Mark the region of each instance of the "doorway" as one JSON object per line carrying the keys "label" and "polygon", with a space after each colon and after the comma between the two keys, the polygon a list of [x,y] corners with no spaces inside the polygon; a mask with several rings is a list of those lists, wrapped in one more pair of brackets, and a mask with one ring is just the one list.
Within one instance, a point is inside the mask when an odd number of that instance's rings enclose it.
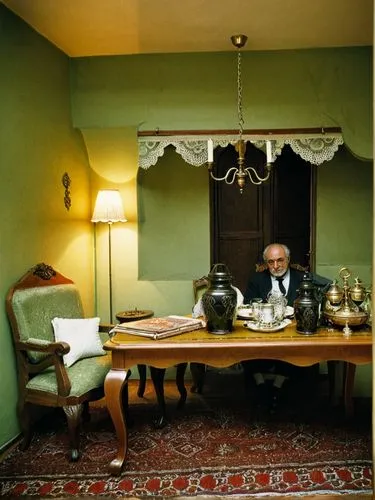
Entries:
{"label": "doorway", "polygon": [[[292,261],[314,269],[316,185],[315,167],[298,156],[286,144],[274,164],[270,179],[261,185],[246,184],[242,194],[235,182],[230,185],[210,179],[211,265],[220,262],[227,265],[233,277],[233,284],[244,293],[249,276],[255,269],[255,264],[261,262],[263,249],[268,243],[277,242],[285,244],[290,248]],[[224,148],[216,147],[215,152],[215,174],[222,177],[227,170],[237,164],[237,154],[232,144]],[[247,166],[251,165],[261,172],[265,161],[265,154],[248,141],[245,156]]]}

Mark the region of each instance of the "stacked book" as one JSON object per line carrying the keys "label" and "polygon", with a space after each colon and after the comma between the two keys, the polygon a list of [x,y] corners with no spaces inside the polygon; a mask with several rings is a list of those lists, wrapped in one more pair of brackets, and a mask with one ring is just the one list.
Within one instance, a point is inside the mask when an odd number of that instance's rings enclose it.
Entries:
{"label": "stacked book", "polygon": [[183,316],[172,315],[164,317],[156,317],[135,321],[123,323],[116,325],[109,333],[113,335],[118,332],[150,338],[157,340],[202,328],[205,326],[205,322],[199,319],[185,317]]}

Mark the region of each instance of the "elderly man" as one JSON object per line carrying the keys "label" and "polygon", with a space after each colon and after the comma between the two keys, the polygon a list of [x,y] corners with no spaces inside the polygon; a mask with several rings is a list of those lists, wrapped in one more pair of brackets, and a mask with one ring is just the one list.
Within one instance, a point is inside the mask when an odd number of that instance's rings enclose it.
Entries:
{"label": "elderly man", "polygon": [[[305,273],[290,267],[290,251],[288,247],[282,244],[274,243],[269,245],[264,249],[263,256],[264,262],[267,267],[264,271],[253,273],[250,277],[244,297],[244,303],[250,303],[253,298],[262,298],[263,302],[267,302],[267,297],[270,291],[279,291],[286,297],[288,305],[293,306],[294,301],[297,297],[300,284]],[[261,406],[266,405],[272,414],[276,411],[281,395],[281,389],[286,379],[291,377],[297,368],[283,361],[271,360],[252,360],[243,362],[245,376],[247,381],[254,379],[256,384],[257,392],[257,403]],[[317,275],[312,275],[313,281],[317,286],[324,287],[328,285],[330,281]],[[272,371],[274,375],[273,385],[269,388],[266,384],[264,374]]]}
{"label": "elderly man", "polygon": [[288,247],[284,245],[274,243],[269,245],[264,249],[263,256],[264,261],[268,268],[262,272],[256,272],[250,277],[244,297],[244,303],[250,303],[253,298],[262,298],[265,303],[267,296],[271,290],[280,291],[284,294],[288,301],[288,305],[293,306],[294,301],[297,297],[299,287],[303,277],[304,272],[294,269],[289,267],[290,261],[290,251]]}

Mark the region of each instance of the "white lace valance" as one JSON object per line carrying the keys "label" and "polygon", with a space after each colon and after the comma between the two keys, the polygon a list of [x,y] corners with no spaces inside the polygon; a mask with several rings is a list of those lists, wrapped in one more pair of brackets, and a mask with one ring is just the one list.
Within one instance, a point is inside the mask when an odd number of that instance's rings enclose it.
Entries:
{"label": "white lace valance", "polygon": [[[215,147],[218,146],[225,147],[229,144],[235,144],[238,139],[238,135],[215,136],[211,137],[206,135],[196,136],[191,135],[189,136],[173,136],[165,137],[151,136],[138,138],[139,148],[139,167],[146,169],[156,164],[158,160],[164,153],[165,148],[170,145],[174,146],[178,154],[180,154],[184,161],[194,166],[200,166],[206,164],[207,160],[207,142],[208,138],[212,138]],[[327,134],[322,133],[311,136],[307,136],[303,134],[298,134],[291,136],[274,136],[270,137],[269,135],[255,136],[243,134],[243,139],[251,142],[259,149],[265,150],[265,145],[267,140],[273,140],[273,154],[274,158],[280,155],[285,144],[289,144],[293,151],[303,159],[315,165],[319,165],[326,161],[331,160],[337,151],[339,146],[343,144],[343,139],[341,133]]]}

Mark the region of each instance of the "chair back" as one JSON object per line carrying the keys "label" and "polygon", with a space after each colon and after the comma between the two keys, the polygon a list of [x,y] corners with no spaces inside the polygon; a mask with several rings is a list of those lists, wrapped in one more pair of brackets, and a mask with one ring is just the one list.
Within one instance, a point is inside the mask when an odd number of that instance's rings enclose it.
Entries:
{"label": "chair back", "polygon": [[207,290],[209,282],[208,283],[208,278],[207,276],[203,276],[203,277],[193,280],[193,284],[194,302],[196,304],[206,290]]}
{"label": "chair back", "polygon": [[[30,338],[42,341],[54,342],[54,334],[51,321],[54,317],[73,318],[83,318],[83,308],[79,292],[74,283],[45,264],[39,264],[30,270],[9,290],[6,301],[7,313],[11,324],[14,341],[21,341],[25,342]],[[46,353],[27,351],[28,360],[32,363],[37,363],[47,357]]]}

